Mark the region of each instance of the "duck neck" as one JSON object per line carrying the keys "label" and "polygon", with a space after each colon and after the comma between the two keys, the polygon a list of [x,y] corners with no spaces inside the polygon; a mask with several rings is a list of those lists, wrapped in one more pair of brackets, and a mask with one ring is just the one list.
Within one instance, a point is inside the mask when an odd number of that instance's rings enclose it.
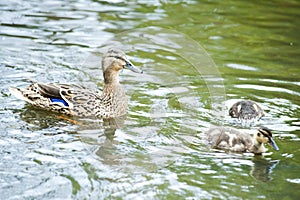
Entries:
{"label": "duck neck", "polygon": [[261,154],[265,152],[266,151],[264,146],[260,141],[259,143],[254,135],[253,141],[253,145],[251,146],[250,151],[256,154]]}
{"label": "duck neck", "polygon": [[119,76],[118,72],[114,71],[108,71],[103,74],[104,78],[104,82],[103,95],[105,96],[109,96],[111,99],[112,100],[116,98],[117,99],[119,99],[126,95],[125,94],[125,93],[122,86],[119,82]]}
{"label": "duck neck", "polygon": [[103,73],[104,81],[105,84],[108,85],[112,85],[116,84],[115,85],[119,84],[119,73],[117,71],[111,70],[109,71],[107,71]]}
{"label": "duck neck", "polygon": [[116,96],[116,95],[118,96],[124,93],[122,85],[118,82],[116,83],[106,83],[104,86],[103,90],[103,94],[105,94],[107,96]]}

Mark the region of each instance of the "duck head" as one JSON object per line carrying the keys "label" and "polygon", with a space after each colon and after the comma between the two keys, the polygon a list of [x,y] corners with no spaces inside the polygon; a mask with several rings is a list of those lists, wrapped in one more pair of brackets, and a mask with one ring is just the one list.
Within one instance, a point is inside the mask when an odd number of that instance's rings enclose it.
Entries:
{"label": "duck head", "polygon": [[117,81],[118,83],[118,75],[120,70],[124,69],[128,69],[134,72],[138,73],[142,73],[144,72],[140,69],[134,66],[129,60],[124,52],[120,50],[116,49],[109,49],[108,52],[104,54],[102,61],[102,67],[104,79],[105,84],[110,83]]}
{"label": "duck head", "polygon": [[256,136],[257,143],[258,142],[262,144],[264,143],[270,145],[274,150],[278,151],[279,149],[277,145],[273,139],[272,137],[272,133],[271,133],[270,129],[269,129],[265,127],[261,127],[261,129],[260,127]]}

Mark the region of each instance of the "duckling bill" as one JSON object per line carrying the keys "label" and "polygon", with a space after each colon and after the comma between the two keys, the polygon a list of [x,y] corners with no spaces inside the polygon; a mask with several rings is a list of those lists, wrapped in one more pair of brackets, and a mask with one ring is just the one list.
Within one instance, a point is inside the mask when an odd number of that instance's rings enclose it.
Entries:
{"label": "duckling bill", "polygon": [[72,116],[105,118],[112,118],[124,115],[126,114],[127,106],[127,101],[125,92],[122,86],[119,82],[119,72],[123,69],[128,69],[136,73],[143,73],[143,71],[133,65],[122,51],[115,49],[111,49],[102,57],[102,68],[104,80],[104,86],[103,91],[94,91],[79,85],[71,84],[47,83],[49,84],[41,83],[34,83],[25,88],[9,87],[10,92],[18,98],[24,100],[28,103],[44,109]]}
{"label": "duckling bill", "polygon": [[264,147],[264,143],[270,145],[274,150],[278,151],[279,149],[275,141],[273,140],[271,130],[265,127],[259,128],[257,133],[252,137],[247,133],[241,132],[231,128],[221,127],[215,127],[208,130],[207,135],[208,133],[208,140],[212,148],[221,149],[227,150],[235,152],[251,152],[255,154],[261,154],[268,150]]}

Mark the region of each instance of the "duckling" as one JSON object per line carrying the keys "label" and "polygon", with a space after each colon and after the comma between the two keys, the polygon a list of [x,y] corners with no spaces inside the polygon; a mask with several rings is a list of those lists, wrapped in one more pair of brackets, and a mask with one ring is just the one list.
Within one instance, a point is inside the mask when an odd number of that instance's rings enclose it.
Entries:
{"label": "duckling", "polygon": [[127,106],[127,101],[125,92],[122,86],[119,82],[119,72],[123,69],[128,69],[137,73],[144,73],[140,69],[136,67],[129,61],[124,52],[116,49],[111,49],[106,53],[105,53],[102,59],[102,68],[104,80],[104,86],[103,91],[93,91],[87,88],[75,84],[43,83],[34,83],[25,88],[9,87],[10,92],[18,98],[24,100],[30,104],[48,110],[72,116],[106,118],[113,118],[124,115],[126,114]]}
{"label": "duckling", "polygon": [[279,150],[278,146],[272,138],[272,134],[269,128],[263,127],[259,128],[257,133],[252,137],[247,133],[240,132],[235,129],[223,127],[214,127],[207,131],[208,136],[208,140],[212,147],[218,149],[223,149],[236,152],[251,152],[255,154],[261,154],[266,152],[266,147],[265,149],[264,144],[268,144],[277,151]]}
{"label": "duckling", "polygon": [[255,121],[259,121],[264,115],[264,111],[263,110],[258,104],[253,101],[249,100],[242,100],[244,101],[239,101],[232,105],[232,106],[229,110],[229,115],[233,118],[237,118],[243,123],[250,123]]}

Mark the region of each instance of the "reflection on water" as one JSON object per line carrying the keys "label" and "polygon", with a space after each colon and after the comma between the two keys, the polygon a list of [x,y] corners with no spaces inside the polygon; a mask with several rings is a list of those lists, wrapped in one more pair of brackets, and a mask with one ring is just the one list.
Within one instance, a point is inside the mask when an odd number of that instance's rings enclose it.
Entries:
{"label": "reflection on water", "polygon": [[258,156],[257,156],[253,158],[253,160],[254,164],[251,170],[251,175],[258,180],[266,182],[272,180],[271,176],[276,166],[280,162],[277,160],[267,160]]}
{"label": "reflection on water", "polygon": [[[139,1],[129,2],[115,1],[111,2],[103,1],[74,2],[68,1],[24,1],[12,0],[1,4],[0,71],[0,187],[1,199],[135,199],[139,198],[152,199],[255,199],[259,198],[272,199],[297,199],[300,194],[295,188],[299,186],[299,120],[300,116],[299,85],[299,10],[300,4],[296,1],[226,1],[222,2],[216,1]],[[72,118],[34,108],[12,97],[7,90],[9,86],[24,87],[28,78],[44,82],[80,83],[87,87],[95,88],[102,85],[100,65],[102,52],[112,45],[117,45],[125,49],[135,65],[142,67],[145,73],[140,77],[125,71],[119,76],[129,98],[128,116],[120,119],[102,120]],[[200,137],[213,124],[222,124],[249,131],[258,127],[242,128],[228,116],[226,104],[238,99],[251,99],[262,106],[266,114],[255,126],[265,125],[273,131],[273,136],[280,147],[279,153],[271,151],[262,157],[245,154],[235,154],[211,151]],[[208,51],[203,50],[198,43]]]}
{"label": "reflection on water", "polygon": [[55,126],[55,125],[58,126],[61,124],[63,126],[67,125],[66,124],[64,121],[59,119],[57,114],[43,110],[40,109],[35,107],[28,104],[25,104],[24,108],[20,111],[18,112],[20,115],[20,119],[31,125],[33,125],[29,127],[36,130],[41,130],[49,128]]}

